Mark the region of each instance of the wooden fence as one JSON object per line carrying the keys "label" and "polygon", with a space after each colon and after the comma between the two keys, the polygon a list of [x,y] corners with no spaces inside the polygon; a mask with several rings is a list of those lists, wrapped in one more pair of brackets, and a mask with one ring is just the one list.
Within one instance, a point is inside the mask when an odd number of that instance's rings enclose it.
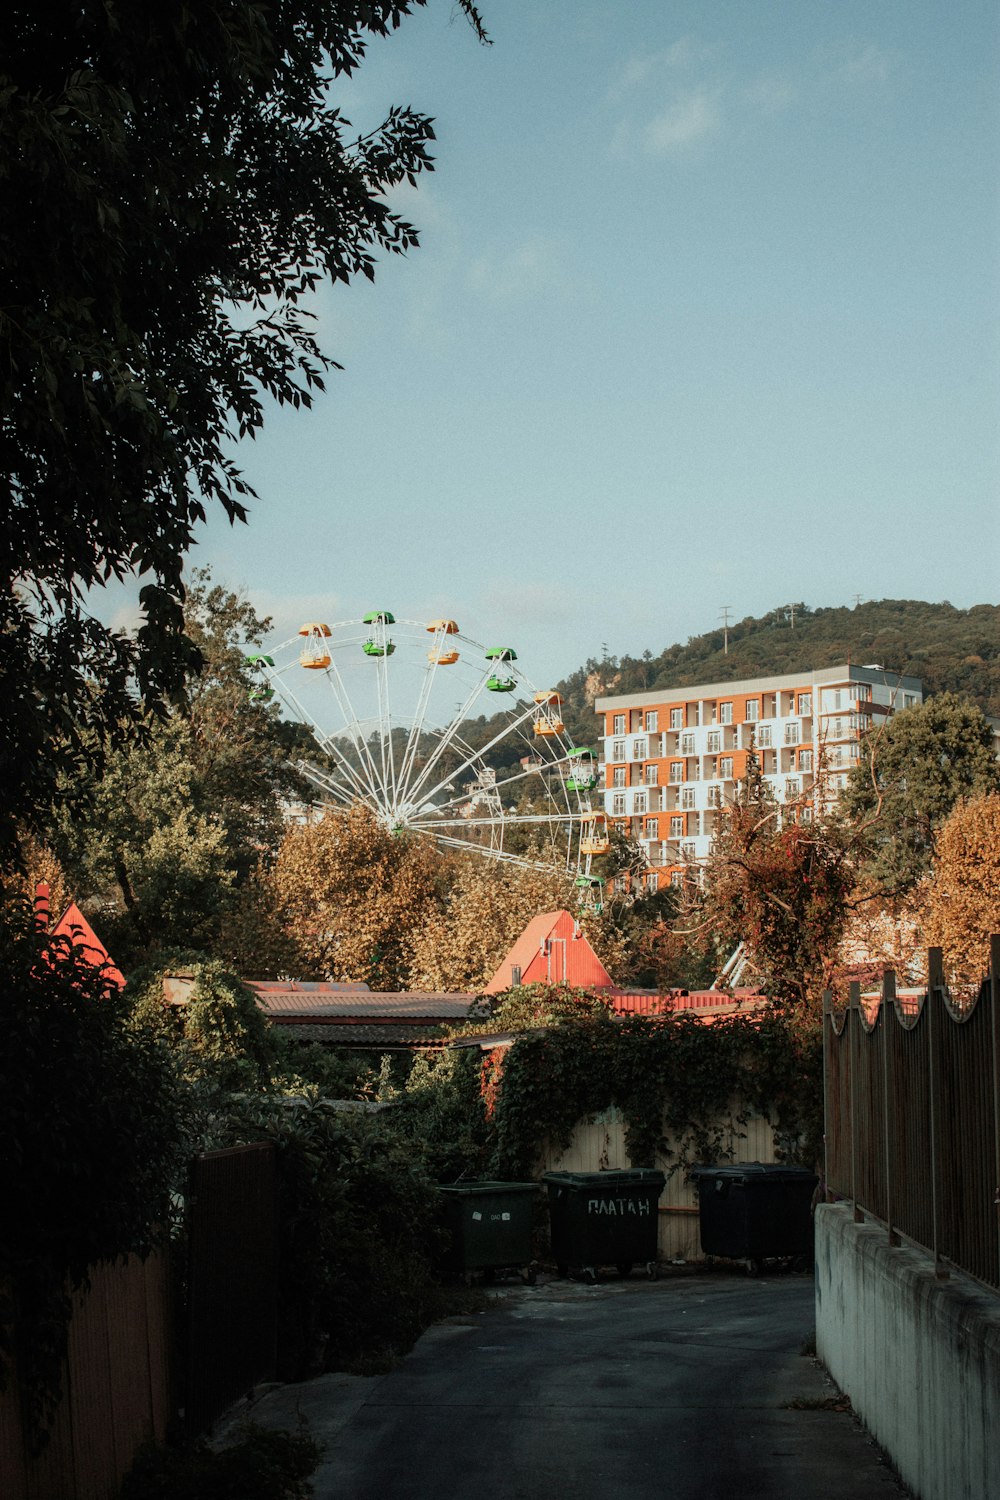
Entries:
{"label": "wooden fence", "polygon": [[[268,1143],[203,1154],[192,1162],[185,1225],[188,1254],[182,1306],[171,1310],[169,1256],[161,1251],[142,1261],[135,1257],[91,1269],[89,1290],[74,1296],[60,1406],[45,1450],[34,1456],[23,1428],[16,1385],[0,1396],[0,1500],[112,1500],[143,1442],[165,1440],[169,1418],[183,1413],[187,1433],[197,1435],[257,1381],[274,1377],[277,1275],[274,1147]],[[172,1358],[174,1338],[180,1342],[180,1359]]]}
{"label": "wooden fence", "polygon": [[165,1255],[156,1252],[144,1261],[134,1257],[92,1269],[89,1291],[77,1293],[70,1327],[63,1399],[46,1449],[34,1457],[22,1427],[17,1390],[11,1387],[0,1396],[0,1493],[4,1500],[111,1500],[143,1441],[165,1439],[170,1404],[168,1377],[168,1275]]}
{"label": "wooden fence", "polygon": [[977,992],[960,998],[948,992],[940,949],[930,949],[926,994],[899,998],[891,972],[885,975],[880,997],[863,997],[854,985],[844,1006],[827,995],[824,1016],[824,1050],[828,1193],[851,1201],[858,1221],[867,1215],[883,1223],[893,1245],[903,1236],[932,1253],[938,1274],[945,1275],[949,1263],[995,1288],[1000,1284],[1000,937],[991,940],[990,974]]}

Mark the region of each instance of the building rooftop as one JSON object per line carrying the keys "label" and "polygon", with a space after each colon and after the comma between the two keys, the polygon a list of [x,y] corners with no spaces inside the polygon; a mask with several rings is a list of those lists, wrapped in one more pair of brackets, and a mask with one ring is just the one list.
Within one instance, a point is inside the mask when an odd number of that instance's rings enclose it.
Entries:
{"label": "building rooftop", "polygon": [[646,692],[596,698],[594,705],[595,712],[601,713],[628,706],[657,705],[685,702],[693,698],[707,698],[811,686],[821,686],[846,681],[881,684],[910,691],[921,691],[921,679],[898,674],[880,667],[844,664],[780,675],[773,675],[686,686],[669,686]]}

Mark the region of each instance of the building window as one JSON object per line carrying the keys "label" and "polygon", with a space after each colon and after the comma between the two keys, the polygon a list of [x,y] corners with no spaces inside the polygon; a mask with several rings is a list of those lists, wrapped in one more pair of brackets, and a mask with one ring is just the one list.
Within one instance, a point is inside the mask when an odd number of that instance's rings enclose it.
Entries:
{"label": "building window", "polygon": [[687,810],[695,809],[695,789],[692,787],[683,787],[680,796],[680,805],[682,809]]}
{"label": "building window", "polygon": [[613,733],[616,735],[621,735],[625,733],[626,727],[626,720],[624,714],[615,714],[613,724]]}
{"label": "building window", "polygon": [[721,779],[726,780],[732,779],[734,762],[732,757],[722,757],[719,762],[719,775]]}
{"label": "building window", "polygon": [[634,814],[643,814],[647,811],[648,805],[647,795],[644,791],[635,793],[634,810]]}
{"label": "building window", "polygon": [[685,734],[681,737],[680,746],[680,753],[683,755],[689,755],[694,753],[695,743],[695,738],[693,734]]}
{"label": "building window", "polygon": [[811,824],[813,821],[813,810],[811,806],[807,805],[801,808],[799,816],[800,820],[803,824]]}
{"label": "building window", "polygon": [[658,835],[658,822],[655,816],[647,819],[644,825],[644,834],[647,839],[655,839]]}
{"label": "building window", "polygon": [[658,875],[654,872],[648,872],[644,878],[647,891],[654,892],[658,889]]}
{"label": "building window", "polygon": [[684,875],[682,870],[673,870],[670,875],[670,883],[671,887],[676,889],[682,887],[684,883]]}
{"label": "building window", "polygon": [[612,740],[611,753],[611,760],[614,762],[624,762],[625,758],[625,742],[621,739]]}
{"label": "building window", "polygon": [[684,764],[681,762],[671,762],[669,772],[669,779],[671,783],[681,783],[684,779]]}
{"label": "building window", "polygon": [[696,850],[694,842],[682,842],[681,849],[681,853],[684,858],[690,860],[694,860],[696,856]]}
{"label": "building window", "polygon": [[860,746],[856,741],[849,746],[849,757],[852,762],[856,762],[860,760]]}
{"label": "building window", "polygon": [[671,730],[679,730],[683,728],[683,708],[674,708],[670,710],[670,726]]}
{"label": "building window", "polygon": [[615,794],[612,799],[612,816],[623,816],[625,813],[625,808],[626,800],[624,794]]}
{"label": "building window", "polygon": [[800,754],[798,762],[799,769],[804,772],[811,772],[813,767],[813,754],[812,750],[803,750]]}
{"label": "building window", "polygon": [[707,749],[709,753],[718,753],[722,747],[720,731],[710,731],[707,737]]}
{"label": "building window", "polygon": [[647,764],[644,769],[644,777],[646,785],[651,786],[657,785],[658,781],[658,766],[655,764]]}
{"label": "building window", "polygon": [[799,796],[800,790],[800,784],[797,778],[789,778],[786,783],[785,791],[786,799],[791,799]]}
{"label": "building window", "polygon": [[648,741],[644,738],[635,738],[632,742],[632,749],[630,758],[634,761],[640,761],[646,759],[648,750]]}
{"label": "building window", "polygon": [[785,745],[798,745],[800,741],[800,728],[798,724],[790,724],[785,726]]}
{"label": "building window", "polygon": [[751,699],[746,702],[745,709],[745,722],[756,722],[759,717],[759,701]]}
{"label": "building window", "polygon": [[658,730],[658,711],[648,711],[645,715],[645,728],[647,732],[654,732]]}
{"label": "building window", "polygon": [[710,785],[707,790],[708,796],[708,806],[711,808],[721,808],[723,805],[723,790],[720,786],[714,785]]}
{"label": "building window", "polygon": [[916,694],[903,692],[903,708],[905,709],[910,708],[915,706],[918,700]]}
{"label": "building window", "polygon": [[673,839],[679,839],[683,838],[685,831],[685,820],[683,816],[672,816],[670,822],[670,837]]}
{"label": "building window", "polygon": [[770,725],[762,725],[757,733],[757,743],[758,747],[763,748],[771,747],[772,741],[772,730]]}
{"label": "building window", "polygon": [[616,767],[613,772],[613,785],[617,788],[626,786],[626,767]]}
{"label": "building window", "polygon": [[731,725],[733,718],[733,704],[730,702],[722,702],[719,707],[719,714],[720,722],[724,725]]}
{"label": "building window", "polygon": [[812,697],[811,693],[801,693],[798,698],[798,714],[803,717],[807,717],[811,715],[812,711]]}

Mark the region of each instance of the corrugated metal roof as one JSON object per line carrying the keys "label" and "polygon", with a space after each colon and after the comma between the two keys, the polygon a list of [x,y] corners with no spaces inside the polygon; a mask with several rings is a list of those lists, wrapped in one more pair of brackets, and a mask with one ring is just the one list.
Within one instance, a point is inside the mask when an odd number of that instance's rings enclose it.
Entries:
{"label": "corrugated metal roof", "polygon": [[304,1017],[348,1017],[369,1021],[381,1018],[452,1020],[463,1019],[475,997],[467,993],[441,992],[372,992],[368,990],[340,991],[334,986],[316,986],[309,992],[287,986],[264,986],[252,983],[262,1009],[269,1015],[300,1015]]}

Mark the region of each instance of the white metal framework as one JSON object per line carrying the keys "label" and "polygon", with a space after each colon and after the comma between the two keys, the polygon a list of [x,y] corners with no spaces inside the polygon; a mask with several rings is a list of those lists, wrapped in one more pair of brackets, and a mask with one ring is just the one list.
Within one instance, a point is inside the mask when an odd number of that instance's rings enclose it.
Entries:
{"label": "white metal framework", "polygon": [[551,690],[537,691],[517,665],[517,653],[509,646],[486,648],[460,632],[454,620],[398,621],[389,610],[373,610],[362,619],[306,625],[293,637],[248,660],[259,682],[250,696],[278,696],[292,717],[310,727],[319,753],[299,766],[330,804],[346,808],[359,802],[369,807],[385,828],[431,836],[441,845],[527,865],[555,865],[586,879],[585,890],[600,887],[590,871],[595,823],[604,824],[603,812],[592,810],[590,793],[597,783],[597,755],[572,744],[555,710],[559,700]]}

